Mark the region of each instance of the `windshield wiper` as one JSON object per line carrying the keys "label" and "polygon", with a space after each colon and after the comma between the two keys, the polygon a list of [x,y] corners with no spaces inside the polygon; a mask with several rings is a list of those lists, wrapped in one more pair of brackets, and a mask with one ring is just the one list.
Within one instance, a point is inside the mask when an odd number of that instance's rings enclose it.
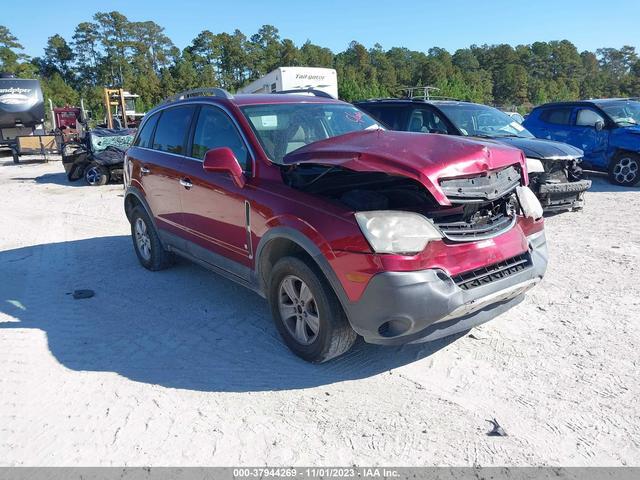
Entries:
{"label": "windshield wiper", "polygon": [[491,139],[496,137],[486,134],[475,133],[475,134],[468,136],[472,136],[480,138],[484,138]]}
{"label": "windshield wiper", "polygon": [[494,139],[499,138],[512,138],[510,137],[520,138],[519,135],[513,134],[496,134],[492,135],[488,134],[483,134],[478,133],[471,135],[480,138]]}

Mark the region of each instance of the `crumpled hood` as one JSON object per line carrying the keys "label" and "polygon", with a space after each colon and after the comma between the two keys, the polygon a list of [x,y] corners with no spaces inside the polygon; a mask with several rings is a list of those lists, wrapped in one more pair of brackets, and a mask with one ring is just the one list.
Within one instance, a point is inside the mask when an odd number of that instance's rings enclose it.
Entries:
{"label": "crumpled hood", "polygon": [[545,139],[514,137],[497,138],[496,141],[510,145],[523,151],[527,157],[543,160],[574,160],[583,157],[583,151],[573,146],[568,144]]}
{"label": "crumpled hood", "polygon": [[313,163],[325,165],[335,165],[356,171],[372,171],[405,176],[421,182],[430,192],[436,201],[442,205],[451,205],[439,186],[440,179],[469,176],[503,168],[510,165],[519,164],[525,183],[528,183],[524,155],[516,149],[502,144],[446,135],[391,131],[379,129],[355,132],[311,143],[286,155],[283,160],[283,164]]}

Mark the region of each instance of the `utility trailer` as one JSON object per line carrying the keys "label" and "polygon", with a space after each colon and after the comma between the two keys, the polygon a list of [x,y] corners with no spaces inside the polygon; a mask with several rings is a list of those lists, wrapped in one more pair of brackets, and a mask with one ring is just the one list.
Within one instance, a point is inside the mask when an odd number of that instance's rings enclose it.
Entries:
{"label": "utility trailer", "polygon": [[39,155],[43,157],[45,161],[49,161],[49,155],[54,155],[59,153],[60,151],[58,143],[58,138],[54,135],[30,135],[26,136],[17,136],[15,144],[13,148],[12,146],[14,163],[19,163],[19,157],[22,155]]}
{"label": "utility trailer", "polygon": [[0,147],[9,147],[12,151],[14,163],[19,163],[20,155],[27,155],[42,154],[46,160],[49,153],[58,153],[57,139],[53,136],[45,134],[44,127],[45,110],[43,96],[39,81],[34,79],[20,79],[8,74],[0,74]]}
{"label": "utility trailer", "polygon": [[241,88],[237,93],[259,94],[260,93],[283,93],[289,91],[293,91],[299,93],[303,90],[317,90],[322,91],[330,95],[334,98],[338,98],[338,91],[337,74],[334,69],[310,67],[280,67]]}

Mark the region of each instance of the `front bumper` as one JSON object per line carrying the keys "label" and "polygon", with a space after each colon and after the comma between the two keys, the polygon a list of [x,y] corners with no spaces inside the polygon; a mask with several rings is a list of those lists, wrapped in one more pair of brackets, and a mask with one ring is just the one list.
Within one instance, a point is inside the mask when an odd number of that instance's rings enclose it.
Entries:
{"label": "front bumper", "polygon": [[430,341],[464,331],[490,320],[521,302],[525,293],[541,280],[546,270],[548,255],[544,232],[539,232],[528,237],[529,243],[528,257],[530,261],[527,268],[505,276],[498,275],[492,280],[467,289],[460,288],[452,278],[439,268],[410,272],[383,272],[373,277],[359,301],[344,306],[353,329],[369,343],[392,345]]}
{"label": "front bumper", "polygon": [[578,180],[580,181],[561,183],[546,183],[539,185],[537,195],[542,205],[545,212],[571,209],[584,207],[584,192],[591,187],[592,180]]}

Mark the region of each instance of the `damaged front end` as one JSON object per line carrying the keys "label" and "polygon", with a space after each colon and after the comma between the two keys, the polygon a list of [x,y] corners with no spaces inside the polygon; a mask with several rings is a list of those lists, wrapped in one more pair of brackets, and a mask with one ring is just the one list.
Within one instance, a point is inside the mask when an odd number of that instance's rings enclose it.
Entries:
{"label": "damaged front end", "polygon": [[315,143],[286,156],[283,172],[286,184],[294,188],[326,197],[345,205],[355,212],[393,210],[417,213],[428,219],[437,227],[443,238],[452,242],[478,241],[498,236],[512,228],[517,221],[517,213],[524,214],[515,190],[527,185],[528,180],[523,155],[510,147],[496,145],[447,137],[415,136],[402,132],[366,132],[361,134]]}
{"label": "damaged front end", "polygon": [[369,247],[365,249],[354,239],[349,250],[362,254],[362,266],[357,269],[358,283],[345,276],[343,282],[352,292],[342,303],[353,329],[368,342],[388,345],[432,340],[463,331],[490,320],[523,300],[524,294],[540,281],[546,271],[547,255],[540,202],[529,188],[524,156],[518,150],[502,145],[490,145],[453,137],[406,134],[402,132],[374,132],[312,144],[288,155],[281,169],[285,183],[291,187],[347,208],[346,215],[353,215]]}
{"label": "damaged front end", "polygon": [[[402,271],[382,271],[371,277],[357,302],[346,301],[343,305],[353,328],[369,343],[393,345],[410,342],[430,341],[463,331],[490,320],[522,301],[524,294],[538,283],[546,270],[546,243],[543,230],[532,232],[526,225],[541,225],[542,208],[532,191],[525,186],[519,164],[466,176],[440,179],[438,186],[448,200],[445,205],[437,201],[426,187],[412,178],[380,172],[354,171],[343,167],[314,164],[300,164],[283,170],[284,179],[294,188],[335,201],[355,212],[356,218],[373,219],[376,226],[360,226],[375,254],[394,253],[408,260],[416,259],[416,266]],[[397,223],[383,226],[382,218],[387,215],[400,218],[407,212],[420,215],[438,232],[426,246],[412,242],[405,251],[395,242],[384,243],[400,230],[410,232],[412,240],[428,234],[416,217],[410,229]],[[372,239],[374,229],[381,230],[378,237]],[[537,210],[529,208],[530,204],[537,205]]]}
{"label": "damaged front end", "polygon": [[564,210],[580,210],[584,205],[584,194],[591,186],[591,180],[583,180],[580,166],[584,152],[578,148],[568,144],[542,138],[527,138],[515,136],[511,137],[501,137],[500,142],[522,150],[526,158],[529,177],[529,186],[534,192],[540,201],[545,212],[556,212]]}
{"label": "damaged front end", "polygon": [[512,228],[516,221],[516,213],[518,209],[518,201],[515,192],[516,188],[522,184],[521,174],[515,166],[511,166],[478,176],[465,178],[443,179],[440,183],[441,188],[452,204],[452,208],[440,209],[433,213],[435,223],[446,238],[453,241],[475,241],[490,238],[500,234]]}
{"label": "damaged front end", "polygon": [[343,167],[314,164],[300,164],[284,170],[285,180],[291,187],[328,198],[348,207],[355,212],[378,211],[403,211],[417,213],[430,220],[444,239],[450,242],[471,242],[489,239],[500,235],[512,229],[517,221],[518,214],[526,216],[516,193],[517,188],[522,188],[523,180],[519,165],[512,165],[494,170],[464,177],[444,178],[439,181],[439,190],[447,197],[448,206],[436,201],[431,193],[418,181],[403,176],[371,171],[354,171]]}
{"label": "damaged front end", "polygon": [[584,180],[580,166],[583,155],[582,150],[560,142],[544,139],[516,137],[500,138],[500,142],[510,145],[521,150],[525,155],[530,187],[539,199],[545,212],[553,212],[565,210],[580,210],[584,204],[584,192],[590,188],[591,180]]}
{"label": "damaged front end", "polygon": [[[584,205],[584,193],[591,187],[592,181],[583,179],[583,172],[579,165],[581,158],[574,158],[568,159],[562,158],[532,159],[528,158],[527,164],[529,169],[530,188],[536,193],[546,213],[565,210],[581,210]],[[533,169],[530,165],[534,165]]]}

